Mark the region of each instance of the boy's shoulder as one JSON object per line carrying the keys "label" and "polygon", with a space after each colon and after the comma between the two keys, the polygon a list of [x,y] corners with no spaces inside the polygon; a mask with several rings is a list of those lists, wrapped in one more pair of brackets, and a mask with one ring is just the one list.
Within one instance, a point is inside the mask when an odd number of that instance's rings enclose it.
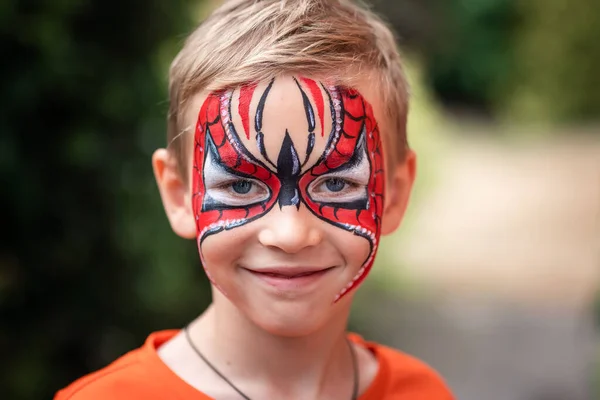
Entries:
{"label": "boy's shoulder", "polygon": [[124,355],[109,365],[95,372],[89,374],[78,379],[56,394],[55,400],[88,400],[106,398],[120,399],[125,397],[121,393],[129,392],[137,387],[143,387],[145,379],[142,372],[143,367],[140,362],[139,353],[144,350],[141,348],[132,351]]}
{"label": "boy's shoulder", "polygon": [[54,400],[94,400],[105,399],[120,400],[141,398],[150,400],[166,398],[165,394],[169,389],[168,374],[166,375],[160,369],[161,364],[158,359],[155,349],[174,335],[177,331],[163,331],[151,334],[143,346],[124,355],[106,367],[79,379],[57,393]]}
{"label": "boy's shoulder", "polygon": [[364,395],[368,399],[383,398],[391,400],[409,399],[414,400],[453,400],[454,398],[449,388],[441,376],[430,366],[424,362],[414,357],[396,349],[374,342],[366,341],[359,336],[351,334],[352,340],[361,344],[372,352],[376,357],[379,363],[379,370],[375,379]]}
{"label": "boy's shoulder", "polygon": [[[177,397],[203,399],[202,394],[191,387],[182,383],[159,358],[156,349],[175,335],[178,331],[163,331],[151,334],[143,346],[126,354],[105,368],[81,378],[57,393],[54,400],[96,400],[103,399],[122,400],[137,399],[154,400]],[[379,362],[379,368],[375,379],[361,398],[368,400],[374,399],[397,400],[450,400],[454,399],[440,375],[424,362],[395,349],[373,342],[366,341],[357,335],[351,334],[350,338],[372,352]]]}

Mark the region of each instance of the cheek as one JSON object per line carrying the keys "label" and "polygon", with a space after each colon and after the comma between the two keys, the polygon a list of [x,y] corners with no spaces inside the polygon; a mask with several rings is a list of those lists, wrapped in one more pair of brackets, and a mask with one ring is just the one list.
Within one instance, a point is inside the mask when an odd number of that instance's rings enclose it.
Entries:
{"label": "cheek", "polygon": [[244,248],[244,244],[247,239],[243,229],[238,228],[231,230],[226,230],[209,236],[204,239],[200,248],[201,260],[204,268],[211,277],[220,283],[224,283],[223,279],[218,278],[224,275],[231,273],[231,269],[235,267],[236,262],[241,256]]}
{"label": "cheek", "polygon": [[351,232],[332,226],[331,225],[328,234],[335,246],[343,257],[347,267],[355,274],[369,256],[371,247],[369,241],[363,237],[356,235]]}

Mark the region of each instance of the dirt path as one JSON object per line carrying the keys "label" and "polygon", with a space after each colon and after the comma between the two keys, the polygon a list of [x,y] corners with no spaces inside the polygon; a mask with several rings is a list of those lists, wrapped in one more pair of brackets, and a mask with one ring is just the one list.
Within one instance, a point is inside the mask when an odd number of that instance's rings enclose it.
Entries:
{"label": "dirt path", "polygon": [[[359,332],[423,359],[439,371],[460,400],[593,400],[591,383],[599,341],[591,306],[600,284],[600,135],[595,138],[572,138],[558,142],[515,146],[482,139],[466,138],[453,140],[434,170],[435,179],[431,190],[411,205],[408,228],[381,246],[383,255],[374,271],[392,290],[386,292],[371,280],[359,291],[354,320]],[[416,301],[397,296],[407,287],[395,287],[388,277],[396,272],[419,283],[417,291],[428,294]]]}
{"label": "dirt path", "polygon": [[409,234],[400,241],[394,256],[411,276],[452,297],[487,297],[527,304],[536,304],[554,307],[585,308],[590,305],[600,283],[600,134],[593,137],[572,137],[550,143],[514,145],[470,138],[456,139],[436,168],[436,185],[425,201],[410,205],[413,221]]}

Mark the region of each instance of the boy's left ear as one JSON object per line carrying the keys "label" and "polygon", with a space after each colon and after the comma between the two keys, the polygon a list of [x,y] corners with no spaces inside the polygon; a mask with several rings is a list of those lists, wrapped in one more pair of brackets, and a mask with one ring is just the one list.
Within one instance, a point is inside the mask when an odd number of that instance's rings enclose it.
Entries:
{"label": "boy's left ear", "polygon": [[416,155],[413,151],[409,149],[406,154],[404,160],[388,171],[387,187],[386,188],[384,208],[382,219],[382,229],[381,234],[385,235],[393,233],[399,226],[404,216],[409,200],[416,174]]}

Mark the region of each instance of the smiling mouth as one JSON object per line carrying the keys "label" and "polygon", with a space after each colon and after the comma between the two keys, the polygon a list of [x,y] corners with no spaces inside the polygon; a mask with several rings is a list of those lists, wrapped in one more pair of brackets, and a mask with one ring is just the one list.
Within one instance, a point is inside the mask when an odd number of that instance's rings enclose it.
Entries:
{"label": "smiling mouth", "polygon": [[300,268],[290,267],[288,268],[275,268],[259,270],[255,270],[244,268],[243,269],[247,271],[264,282],[281,289],[298,289],[312,284],[318,281],[335,267],[323,268],[318,269],[312,268]]}
{"label": "smiling mouth", "polygon": [[303,272],[295,273],[286,273],[268,272],[256,271],[250,270],[251,272],[259,274],[270,277],[278,278],[283,279],[292,279],[304,277],[319,274],[324,273],[332,269],[333,267],[328,268]]}

